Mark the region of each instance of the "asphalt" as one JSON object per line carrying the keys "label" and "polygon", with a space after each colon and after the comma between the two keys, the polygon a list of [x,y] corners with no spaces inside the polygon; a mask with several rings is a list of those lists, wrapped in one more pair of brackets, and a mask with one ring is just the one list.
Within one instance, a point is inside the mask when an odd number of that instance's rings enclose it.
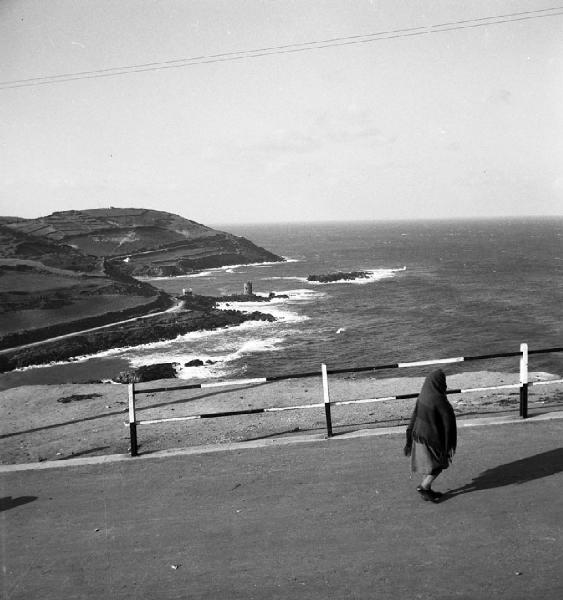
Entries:
{"label": "asphalt", "polygon": [[409,478],[408,460],[402,455],[403,429],[366,430],[326,439],[321,436],[188,449],[130,458],[124,455],[31,465],[6,465],[0,469],[2,589],[3,599],[232,599],[465,599],[560,599],[563,595],[563,453],[561,412],[522,421],[511,419],[459,421],[459,447],[452,466],[436,481],[435,488],[447,493],[439,504],[425,502],[415,490],[418,480]]}

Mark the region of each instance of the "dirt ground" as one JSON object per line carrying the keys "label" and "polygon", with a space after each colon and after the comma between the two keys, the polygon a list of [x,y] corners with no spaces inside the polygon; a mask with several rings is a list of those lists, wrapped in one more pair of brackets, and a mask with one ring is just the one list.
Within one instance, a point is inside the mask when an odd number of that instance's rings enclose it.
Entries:
{"label": "dirt ground", "polygon": [[[0,457],[3,465],[128,452],[130,445],[128,421],[128,394],[126,385],[104,384],[63,384],[19,387],[0,392]],[[169,380],[138,384],[138,390],[168,387],[166,392],[136,394],[137,420],[171,418],[208,413],[266,407],[280,407],[323,403],[322,380],[318,377],[261,384],[187,390],[174,389],[189,382]],[[144,425],[138,427],[139,452],[143,454],[165,449],[314,433],[326,432],[324,406],[315,408]],[[407,421],[415,399],[332,406],[332,417],[334,433],[363,428],[398,425]],[[379,378],[370,375],[349,375],[329,377],[331,401],[377,398],[419,392],[423,379],[419,377]],[[516,388],[449,395],[458,417],[491,413],[518,414],[519,390]],[[519,383],[517,374],[481,371],[448,376],[448,388],[462,389]],[[529,387],[530,414],[560,409],[563,405],[563,383]],[[530,382],[556,378],[544,373],[530,373]]]}
{"label": "dirt ground", "polygon": [[228,446],[229,451],[191,451],[111,460],[107,463],[50,463],[50,468],[6,470],[1,474],[3,599],[157,600],[404,600],[560,600],[563,595],[563,533],[561,420],[529,420],[525,422],[461,428],[460,444],[451,467],[438,478],[435,488],[445,493],[440,504],[425,502],[415,490],[419,478],[410,478],[409,461],[402,455],[403,433],[312,440],[302,443]]}

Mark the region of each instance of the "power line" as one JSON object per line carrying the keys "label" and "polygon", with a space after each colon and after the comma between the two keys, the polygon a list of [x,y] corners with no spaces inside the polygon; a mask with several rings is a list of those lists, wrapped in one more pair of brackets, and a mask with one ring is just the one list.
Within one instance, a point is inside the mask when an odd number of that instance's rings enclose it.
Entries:
{"label": "power line", "polygon": [[368,34],[341,37],[291,44],[192,57],[159,62],[155,62],[46,76],[0,82],[0,90],[53,84],[78,80],[117,76],[135,73],[185,67],[206,64],[263,57],[270,55],[287,54],[341,46],[361,44],[393,39],[488,26],[499,24],[563,15],[563,6],[549,8],[450,22],[424,27],[415,27],[384,31]]}

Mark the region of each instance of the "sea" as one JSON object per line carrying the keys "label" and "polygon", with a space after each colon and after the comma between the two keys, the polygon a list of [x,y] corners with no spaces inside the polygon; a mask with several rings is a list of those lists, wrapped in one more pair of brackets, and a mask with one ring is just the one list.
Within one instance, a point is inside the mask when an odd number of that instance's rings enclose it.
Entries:
{"label": "sea", "polygon": [[[330,369],[349,369],[407,362],[518,351],[525,341],[531,350],[563,347],[563,218],[540,218],[373,222],[284,223],[222,225],[218,228],[243,237],[287,259],[282,263],[245,264],[207,270],[188,276],[149,279],[151,284],[175,294],[187,289],[196,294],[223,295],[242,293],[245,284],[251,281],[255,294],[284,296],[265,303],[225,303],[224,308],[268,312],[276,318],[276,322],[252,322],[211,331],[190,333],[169,341],[112,350],[63,363],[28,368],[0,375],[0,390],[21,385],[104,380],[127,368],[162,362],[178,362],[178,377],[195,383],[200,382],[320,372],[323,362]],[[477,361],[448,366],[448,372],[470,370],[518,372],[518,357]],[[530,355],[530,370],[563,376],[563,352]],[[306,281],[309,275],[367,271],[367,277],[324,283]],[[205,365],[191,368],[183,365],[197,358]],[[425,370],[418,369],[410,374],[421,375]]]}

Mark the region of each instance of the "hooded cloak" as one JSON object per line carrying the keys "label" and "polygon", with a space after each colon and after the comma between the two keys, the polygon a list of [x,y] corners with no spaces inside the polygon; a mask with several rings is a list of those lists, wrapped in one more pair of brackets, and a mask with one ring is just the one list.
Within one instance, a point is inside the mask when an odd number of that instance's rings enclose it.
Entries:
{"label": "hooded cloak", "polygon": [[448,467],[456,450],[457,440],[457,432],[455,415],[452,407],[447,399],[446,392],[447,387],[445,374],[441,369],[437,369],[427,376],[425,380],[415,406],[406,435],[416,442],[424,445],[435,460],[442,469]]}

